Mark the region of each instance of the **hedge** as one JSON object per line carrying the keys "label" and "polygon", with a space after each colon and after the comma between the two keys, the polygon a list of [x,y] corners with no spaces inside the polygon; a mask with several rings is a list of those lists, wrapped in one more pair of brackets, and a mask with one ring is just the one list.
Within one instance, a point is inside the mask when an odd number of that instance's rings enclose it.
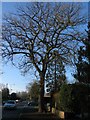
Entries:
{"label": "hedge", "polygon": [[79,83],[74,83],[76,84],[63,84],[61,87],[60,91],[57,96],[56,100],[57,106],[58,109],[66,112],[76,112],[74,113],[88,112],[90,109],[90,96],[89,98],[90,94],[90,85],[83,84]]}

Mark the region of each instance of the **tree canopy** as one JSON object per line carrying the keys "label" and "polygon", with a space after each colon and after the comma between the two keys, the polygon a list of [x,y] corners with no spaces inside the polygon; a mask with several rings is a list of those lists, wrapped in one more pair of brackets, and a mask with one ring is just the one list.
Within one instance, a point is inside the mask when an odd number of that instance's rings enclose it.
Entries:
{"label": "tree canopy", "polygon": [[20,6],[17,10],[17,13],[6,15],[3,17],[2,26],[2,57],[6,59],[5,60],[9,61],[13,61],[14,64],[18,64],[18,67],[25,72],[29,71],[32,67],[34,67],[38,74],[40,78],[40,84],[41,92],[40,103],[43,105],[44,87],[45,76],[47,69],[47,65],[56,57],[54,53],[54,51],[58,51],[58,55],[62,60],[62,61],[66,63],[70,63],[71,60],[72,62],[71,56],[74,55],[76,50],[77,50],[77,46],[81,39],[84,35],[78,27],[84,24],[85,22],[85,18],[81,13],[81,8],[80,4],[74,3],[42,3],[36,2],[34,3],[29,3],[24,7]]}

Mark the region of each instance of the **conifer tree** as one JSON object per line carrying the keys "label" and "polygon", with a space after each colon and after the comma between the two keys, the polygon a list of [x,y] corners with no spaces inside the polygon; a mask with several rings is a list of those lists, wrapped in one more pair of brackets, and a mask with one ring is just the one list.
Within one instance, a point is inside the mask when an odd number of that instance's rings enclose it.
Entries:
{"label": "conifer tree", "polygon": [[88,24],[88,28],[87,35],[88,37],[87,38],[83,40],[83,46],[81,46],[79,51],[78,52],[78,63],[76,63],[76,65],[77,71],[75,75],[74,73],[74,77],[80,82],[86,83],[90,83],[90,72],[89,74],[90,70],[90,21]]}

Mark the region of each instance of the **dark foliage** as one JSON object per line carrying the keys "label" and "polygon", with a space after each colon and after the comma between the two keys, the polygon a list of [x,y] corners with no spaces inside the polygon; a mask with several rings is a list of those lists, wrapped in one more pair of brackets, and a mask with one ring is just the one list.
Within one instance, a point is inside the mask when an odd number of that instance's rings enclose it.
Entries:
{"label": "dark foliage", "polygon": [[63,84],[61,88],[61,90],[59,96],[59,107],[61,108],[58,108],[66,112],[72,112],[77,113],[90,112],[88,111],[89,109],[89,105],[90,101],[89,100],[90,86],[85,84],[76,83],[74,84]]}
{"label": "dark foliage", "polygon": [[75,75],[74,73],[74,77],[80,82],[86,83],[90,83],[90,23],[88,23],[88,29],[87,33],[88,35],[88,39],[87,37],[84,41],[83,39],[83,46],[81,46],[79,51],[78,52],[78,62],[76,64],[77,71]]}

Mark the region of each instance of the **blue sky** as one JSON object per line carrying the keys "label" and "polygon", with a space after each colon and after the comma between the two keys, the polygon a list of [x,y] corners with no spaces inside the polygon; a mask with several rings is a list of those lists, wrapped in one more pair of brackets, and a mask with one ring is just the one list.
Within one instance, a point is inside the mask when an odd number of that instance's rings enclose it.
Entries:
{"label": "blue sky", "polygon": [[43,2],[88,2],[90,0],[2,0],[0,1],[7,2],[17,2],[15,1],[20,2],[18,1],[23,2],[36,2],[34,1]]}
{"label": "blue sky", "polygon": [[[3,72],[2,79],[3,84],[7,84],[8,82],[8,87],[9,87],[11,92],[24,91],[26,90],[26,86],[29,82],[31,79],[30,75],[29,77],[25,77],[21,75],[20,71],[11,64],[9,63],[6,65],[5,63],[2,68]],[[9,3],[2,3],[2,17],[4,13],[6,14],[10,12],[15,12],[16,10],[17,3],[11,3],[7,2]]]}
{"label": "blue sky", "polygon": [[[3,73],[2,78],[2,83],[7,84],[8,82],[8,86],[11,90],[11,92],[24,91],[26,90],[26,86],[29,82],[33,81],[34,78],[35,80],[34,74],[33,76],[31,72],[31,74],[24,77],[25,76],[22,76],[19,70],[9,63],[6,65],[4,64],[2,68]],[[7,2],[8,3],[2,3],[2,12],[3,10],[2,14],[2,16],[5,12],[6,14],[10,12],[15,12],[16,10],[16,6],[19,4],[25,5],[25,3],[19,3],[21,2],[17,3],[13,3],[15,2],[11,3]],[[71,74],[72,70],[69,68],[67,72],[67,76],[68,80],[72,79]],[[88,5],[84,4],[85,11],[87,12],[87,6]]]}

